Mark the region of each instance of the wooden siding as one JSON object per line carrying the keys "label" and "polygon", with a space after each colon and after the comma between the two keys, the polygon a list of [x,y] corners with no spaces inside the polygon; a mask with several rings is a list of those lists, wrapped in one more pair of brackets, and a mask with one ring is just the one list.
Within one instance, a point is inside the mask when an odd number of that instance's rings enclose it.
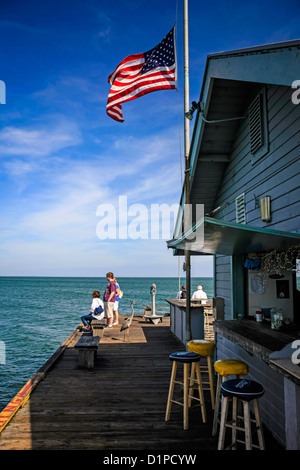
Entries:
{"label": "wooden siding", "polygon": [[218,294],[219,295],[215,295],[224,299],[224,319],[232,319],[232,312],[231,289],[231,259],[229,256],[215,255],[215,289]]}
{"label": "wooden siding", "polygon": [[[233,144],[229,163],[224,173],[215,203],[215,207],[230,202],[225,208],[216,214],[216,218],[235,222],[235,199],[240,193],[245,192],[246,206],[246,224],[288,231],[298,230],[300,226],[300,195],[299,180],[300,166],[299,162],[300,116],[300,106],[291,102],[291,88],[280,86],[267,86],[267,106],[269,141],[269,151],[266,156],[253,163],[250,148],[248,125],[248,121],[243,122],[239,128]],[[271,203],[272,219],[270,223],[261,222],[259,208],[255,206],[254,193],[257,198],[267,194],[271,196]]]}
{"label": "wooden siding", "polygon": [[[234,222],[236,217],[235,198],[241,193],[245,192],[246,212],[246,224],[286,231],[300,230],[300,194],[299,181],[300,165],[299,161],[300,147],[300,105],[294,105],[291,101],[292,88],[281,86],[267,86],[267,105],[269,152],[259,160],[254,161],[250,152],[248,121],[243,122],[239,128],[233,144],[229,163],[224,172],[215,203],[215,207],[221,206],[230,201],[224,208],[215,214],[216,218]],[[250,370],[249,376],[260,382],[264,385],[266,392],[261,401],[261,412],[264,421],[272,431],[281,444],[285,445],[284,385],[283,378],[259,359],[249,354],[240,347],[218,334],[217,341],[217,359],[232,357],[243,360],[249,364]],[[223,297],[225,302],[225,319],[234,318],[232,291],[231,285],[234,281],[234,273],[231,273],[231,257],[215,256],[215,271],[216,297]],[[269,223],[262,222],[260,218],[260,208],[256,207],[254,194],[257,198],[267,195],[271,195],[271,208],[272,218]]]}
{"label": "wooden siding", "polygon": [[[294,105],[291,101],[292,88],[280,86],[267,86],[267,106],[269,141],[269,151],[266,156],[253,163],[250,149],[248,121],[243,122],[240,126],[233,144],[229,163],[224,173],[215,204],[215,208],[229,202],[223,209],[216,213],[216,218],[234,222],[236,217],[235,198],[243,192],[245,193],[246,209],[246,223],[250,225],[273,228],[278,230],[293,231],[300,229],[300,197],[299,178],[300,168],[299,157],[300,149],[299,145],[300,133],[300,105]],[[230,272],[230,262],[228,258],[216,256],[216,296],[225,298],[225,317],[230,319],[232,303],[231,299],[230,278],[226,279]],[[265,195],[271,195],[271,204],[272,220],[268,223],[262,222],[260,218],[260,208],[255,206],[255,197],[259,198]]]}

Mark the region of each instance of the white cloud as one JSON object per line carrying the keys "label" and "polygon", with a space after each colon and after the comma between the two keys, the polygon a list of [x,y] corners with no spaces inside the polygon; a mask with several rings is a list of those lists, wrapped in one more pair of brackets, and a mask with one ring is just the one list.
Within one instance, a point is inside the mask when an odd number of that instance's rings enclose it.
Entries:
{"label": "white cloud", "polygon": [[34,161],[23,161],[22,159],[18,158],[13,158],[8,160],[3,163],[3,166],[6,172],[10,175],[18,178],[21,176],[29,174],[38,170],[40,166],[38,162]]}
{"label": "white cloud", "polygon": [[53,124],[36,127],[22,128],[12,127],[14,126],[5,127],[0,133],[0,153],[3,155],[28,156],[32,158],[50,155],[67,147],[77,145],[81,142],[81,134],[76,124],[59,117],[58,121]]}
{"label": "white cloud", "polygon": [[[7,127],[0,132],[0,150],[7,156],[4,160],[5,170],[16,183],[7,194],[7,200],[12,196],[10,207],[1,218],[4,229],[0,234],[2,241],[2,270],[11,274],[23,274],[40,275],[55,274],[55,265],[60,275],[89,275],[88,267],[95,272],[99,264],[109,271],[111,262],[126,276],[127,265],[137,266],[151,261],[156,266],[159,261],[170,259],[164,266],[174,265],[172,253],[167,251],[165,240],[158,239],[151,256],[149,251],[152,240],[136,240],[133,247],[132,240],[98,240],[96,230],[99,219],[96,213],[98,205],[112,202],[117,208],[119,195],[128,195],[128,205],[143,202],[149,210],[152,202],[170,203],[178,202],[180,191],[179,164],[176,160],[177,150],[172,128],[154,136],[138,137],[127,136],[106,142],[99,145],[99,153],[90,153],[88,144],[84,147],[85,138],[74,121],[60,117],[57,121],[36,127],[32,125],[25,128]],[[23,272],[18,272],[18,266],[23,266]]]}
{"label": "white cloud", "polygon": [[99,11],[97,15],[98,18],[99,30],[97,34],[98,37],[104,39],[104,40],[108,40],[110,39],[111,31],[111,19],[103,11]]}

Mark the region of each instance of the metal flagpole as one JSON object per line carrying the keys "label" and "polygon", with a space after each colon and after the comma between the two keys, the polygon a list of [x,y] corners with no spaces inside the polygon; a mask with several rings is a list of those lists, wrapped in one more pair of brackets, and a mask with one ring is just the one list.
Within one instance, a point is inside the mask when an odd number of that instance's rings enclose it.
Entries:
{"label": "metal flagpole", "polygon": [[[189,153],[190,151],[190,132],[189,119],[184,115],[184,141],[185,163],[185,199],[184,222],[184,230],[186,231],[190,226],[190,220],[191,212],[189,209],[189,185],[190,163]],[[183,11],[183,25],[184,47],[184,113],[189,112],[189,58],[188,49],[189,51],[188,42],[188,0],[184,0]],[[190,303],[191,293],[190,276],[191,272],[190,261],[190,251],[186,248],[185,253],[186,286],[186,328],[185,335],[186,343],[192,339],[191,334],[191,322]]]}

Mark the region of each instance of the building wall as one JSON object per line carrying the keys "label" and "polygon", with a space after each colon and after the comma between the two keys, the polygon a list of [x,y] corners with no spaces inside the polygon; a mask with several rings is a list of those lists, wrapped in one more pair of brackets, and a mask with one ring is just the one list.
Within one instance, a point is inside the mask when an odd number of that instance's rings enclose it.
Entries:
{"label": "building wall", "polygon": [[[300,165],[299,161],[300,153],[300,105],[294,105],[291,101],[292,90],[288,87],[278,86],[267,86],[266,90],[269,145],[269,152],[257,161],[253,161],[250,150],[248,122],[243,122],[238,130],[232,150],[230,162],[224,173],[222,182],[215,204],[215,208],[229,202],[222,210],[215,214],[216,218],[236,223],[235,197],[245,192],[246,214],[246,224],[286,231],[296,231],[300,229],[300,196],[299,181]],[[218,334],[217,341],[217,359],[232,357],[243,360],[249,365],[250,373],[249,377],[262,383],[266,390],[265,394],[260,400],[260,407],[263,421],[282,445],[285,446],[285,438],[284,384],[283,378],[260,359],[250,355],[240,347]],[[233,304],[234,281],[233,258],[226,256],[215,256],[215,296],[224,298],[225,320],[237,317]],[[272,220],[268,223],[262,222],[260,218],[260,208],[255,205],[255,197],[259,198],[265,195],[271,196],[271,206]]]}
{"label": "building wall", "polygon": [[[292,231],[300,229],[300,190],[299,186],[300,166],[299,160],[300,154],[300,105],[294,105],[291,100],[292,89],[288,87],[278,86],[267,86],[266,94],[267,100],[268,131],[269,137],[269,152],[264,157],[253,163],[250,148],[248,125],[247,119],[242,123],[238,131],[232,150],[230,162],[225,171],[220,189],[215,204],[215,208],[229,201],[231,203],[216,214],[216,218],[235,222],[235,198],[244,191],[246,202],[246,223],[254,226],[271,228],[279,230]],[[259,208],[255,206],[254,195],[259,198],[265,195],[271,195],[272,220],[269,224],[261,221]]]}
{"label": "building wall", "polygon": [[216,297],[220,297],[224,299],[224,320],[232,319],[232,317],[231,282],[232,275],[231,270],[231,257],[227,256],[219,255],[215,255],[215,287]]}
{"label": "building wall", "polygon": [[[216,218],[232,222],[236,222],[235,198],[245,192],[246,224],[255,226],[287,231],[295,231],[300,229],[300,190],[299,186],[300,168],[300,125],[300,106],[292,103],[291,98],[293,90],[289,87],[268,85],[266,89],[266,99],[269,149],[268,153],[256,161],[250,153],[250,146],[248,120],[244,121],[239,128],[233,145],[229,163],[224,173],[221,185],[215,203],[215,207],[226,205],[220,211],[215,214]],[[225,320],[235,316],[232,300],[231,270],[231,257],[215,256],[215,273],[216,297],[224,297]],[[260,208],[255,205],[255,198],[259,199],[265,195],[271,196],[271,208],[272,218],[269,223],[262,222],[260,216]]]}

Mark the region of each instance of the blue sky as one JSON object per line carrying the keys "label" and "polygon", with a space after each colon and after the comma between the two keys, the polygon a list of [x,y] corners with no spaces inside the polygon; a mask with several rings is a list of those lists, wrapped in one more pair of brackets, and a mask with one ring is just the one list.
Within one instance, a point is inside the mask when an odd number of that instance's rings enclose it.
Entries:
{"label": "blue sky", "polygon": [[[6,83],[6,103],[0,106],[0,275],[75,276],[103,276],[109,270],[120,276],[178,276],[178,261],[167,248],[165,239],[127,239],[99,240],[96,231],[100,216],[96,214],[99,205],[111,204],[116,208],[120,196],[127,196],[128,206],[141,203],[148,208],[153,204],[174,204],[180,201],[183,151],[183,118],[182,1],[178,2],[177,32],[178,92],[171,90],[155,92],[123,105],[124,123],[118,123],[106,116],[106,104],[109,88],[107,77],[127,55],[146,51],[157,45],[172,27],[176,18],[176,0],[137,0],[133,2],[93,0],[25,0],[0,0],[0,79]],[[217,52],[300,38],[299,1],[222,1],[206,2],[189,0],[190,100],[198,100],[207,53]],[[211,258],[192,258],[192,276],[212,276]]]}

